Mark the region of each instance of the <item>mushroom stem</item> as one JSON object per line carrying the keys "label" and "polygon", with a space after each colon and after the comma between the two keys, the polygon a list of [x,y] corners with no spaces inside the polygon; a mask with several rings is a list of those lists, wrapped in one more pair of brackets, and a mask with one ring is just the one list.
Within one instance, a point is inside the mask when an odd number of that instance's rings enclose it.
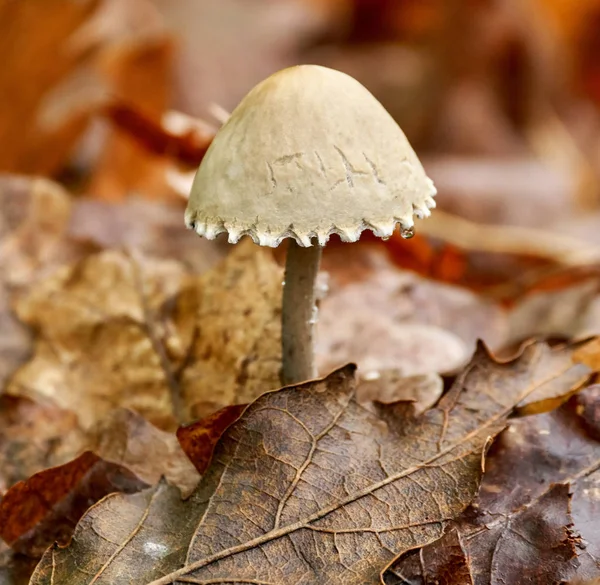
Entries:
{"label": "mushroom stem", "polygon": [[314,325],[316,321],[316,278],[319,268],[322,251],[322,247],[317,245],[306,247],[299,246],[294,239],[290,239],[287,255],[283,293],[282,316],[282,364],[281,380],[284,385],[294,384],[314,378],[316,374],[314,363]]}

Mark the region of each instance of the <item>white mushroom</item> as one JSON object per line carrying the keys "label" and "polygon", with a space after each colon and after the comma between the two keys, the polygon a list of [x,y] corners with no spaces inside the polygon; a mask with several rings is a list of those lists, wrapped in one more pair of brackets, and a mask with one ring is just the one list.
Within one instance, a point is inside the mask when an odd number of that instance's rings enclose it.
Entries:
{"label": "white mushroom", "polygon": [[321,248],[334,232],[344,241],[355,242],[366,228],[379,237],[389,237],[398,223],[405,237],[412,236],[413,216],[427,217],[434,206],[435,189],[401,129],[374,96],[356,80],[341,72],[314,65],[302,65],[278,72],[257,85],[241,102],[217,134],[195,177],[185,216],[186,225],[208,239],[226,231],[232,244],[247,234],[259,245],[277,247],[284,238],[290,238],[286,267],[282,319],[283,368],[282,379],[287,385],[314,377],[313,352],[313,332],[315,299],[314,284],[320,262]]}

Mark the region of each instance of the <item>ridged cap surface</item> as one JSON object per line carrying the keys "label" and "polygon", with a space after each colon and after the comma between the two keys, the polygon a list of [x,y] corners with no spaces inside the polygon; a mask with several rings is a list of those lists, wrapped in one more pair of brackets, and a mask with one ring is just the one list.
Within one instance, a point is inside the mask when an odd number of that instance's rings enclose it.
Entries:
{"label": "ridged cap surface", "polygon": [[436,191],[400,127],[369,91],[352,77],[338,71],[315,65],[302,65],[280,71],[259,84],[247,94],[217,134],[196,174],[185,216],[186,225],[210,240],[226,230],[233,244],[243,235],[249,235],[257,244],[275,247],[286,237],[293,237],[301,246],[310,246],[313,237],[323,246],[333,232],[346,241],[356,241],[364,229],[370,229],[379,237],[389,237],[399,222],[406,229],[413,226],[413,216],[426,217],[435,203],[432,198]]}

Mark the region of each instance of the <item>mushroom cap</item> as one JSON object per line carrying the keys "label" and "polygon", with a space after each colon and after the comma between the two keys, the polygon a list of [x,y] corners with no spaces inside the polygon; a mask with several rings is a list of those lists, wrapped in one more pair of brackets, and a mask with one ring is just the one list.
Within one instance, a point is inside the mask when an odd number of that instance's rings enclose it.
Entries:
{"label": "mushroom cap", "polygon": [[379,237],[390,237],[398,223],[407,230],[413,226],[413,214],[419,217],[429,216],[436,190],[401,129],[376,98],[355,79],[341,72],[316,65],[301,65],[282,70],[261,82],[248,93],[216,135],[195,176],[185,216],[185,225],[211,240],[220,233],[228,231],[230,243],[236,243],[242,235],[249,235],[257,244],[275,247],[286,237],[295,238],[300,246],[310,246],[313,237],[323,246],[334,232],[344,241],[356,241],[364,229],[370,229]]}

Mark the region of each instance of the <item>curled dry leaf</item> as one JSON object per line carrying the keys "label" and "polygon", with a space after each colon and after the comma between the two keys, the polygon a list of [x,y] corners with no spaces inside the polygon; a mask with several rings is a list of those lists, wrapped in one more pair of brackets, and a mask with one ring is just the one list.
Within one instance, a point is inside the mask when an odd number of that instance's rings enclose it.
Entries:
{"label": "curled dry leaf", "polygon": [[226,429],[238,419],[247,405],[232,405],[223,408],[215,413],[201,420],[186,426],[181,426],[177,431],[177,438],[181,447],[200,474],[205,472],[211,460],[215,446]]}
{"label": "curled dry leaf", "polygon": [[[162,476],[170,484],[180,489],[184,498],[190,495],[199,481],[199,476],[190,460],[182,450],[174,434],[156,428],[137,413],[126,409],[118,409],[95,425],[88,434],[85,447],[106,461],[117,464],[129,470],[148,485],[157,484]],[[217,439],[212,439],[213,445]]]}
{"label": "curled dry leaf", "polygon": [[324,379],[264,394],[248,407],[220,439],[211,464],[196,492],[184,503],[165,484],[133,496],[113,495],[90,510],[80,523],[70,547],[48,549],[31,580],[32,585],[66,582],[77,584],[121,583],[163,585],[178,581],[288,583],[293,582],[380,583],[380,571],[398,555],[439,538],[449,520],[457,516],[474,497],[482,474],[482,455],[491,438],[501,431],[515,406],[552,380],[561,381],[568,393],[575,379],[586,373],[570,360],[573,348],[550,349],[543,344],[531,344],[512,363],[496,364],[482,348],[436,407],[415,418],[386,405],[371,413],[356,402],[354,367],[346,366]]}
{"label": "curled dry leaf", "polygon": [[17,552],[39,557],[50,544],[58,542],[64,545],[68,542],[79,519],[92,503],[96,502],[108,494],[115,492],[133,493],[149,486],[126,469],[118,465],[103,460],[92,452],[86,452],[75,460],[64,465],[39,472],[27,480],[16,484],[5,494],[0,502],[0,537]]}

